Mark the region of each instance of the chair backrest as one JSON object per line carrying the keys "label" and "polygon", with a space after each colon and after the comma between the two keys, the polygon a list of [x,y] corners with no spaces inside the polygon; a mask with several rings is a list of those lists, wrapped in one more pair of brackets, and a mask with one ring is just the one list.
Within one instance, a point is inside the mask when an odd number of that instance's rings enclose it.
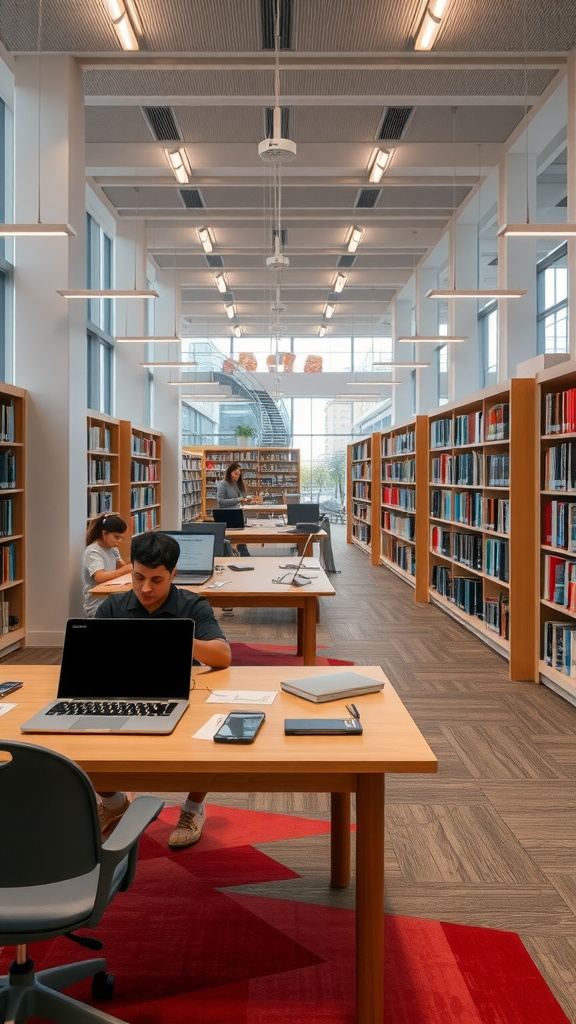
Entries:
{"label": "chair backrest", "polygon": [[213,534],[215,538],[214,553],[215,557],[222,557],[224,554],[224,542],[226,530],[226,523],[206,522],[193,522],[182,525],[182,530],[189,533],[206,533]]}
{"label": "chair backrest", "polygon": [[0,878],[2,886],[24,886],[48,884],[90,873],[101,861],[101,844],[96,797],[90,779],[79,766],[59,753],[28,743],[0,739],[0,808],[2,840],[0,844]]}
{"label": "chair backrest", "polygon": [[301,499],[301,495],[298,493],[287,493],[283,495],[284,499],[284,503],[290,504],[300,503]]}

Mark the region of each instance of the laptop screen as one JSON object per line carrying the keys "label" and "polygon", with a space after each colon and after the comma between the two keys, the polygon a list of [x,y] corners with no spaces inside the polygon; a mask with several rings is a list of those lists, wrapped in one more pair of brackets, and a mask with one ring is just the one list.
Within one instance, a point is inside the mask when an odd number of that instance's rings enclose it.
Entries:
{"label": "laptop screen", "polygon": [[318,523],[320,518],[320,511],[318,503],[295,503],[287,505],[287,521],[288,525],[295,525],[299,523]]}
{"label": "laptop screen", "polygon": [[180,554],[177,565],[177,572],[213,572],[214,556],[215,535],[207,533],[195,534],[183,531],[161,531],[166,535],[174,538],[180,546]]}
{"label": "laptop screen", "polygon": [[225,522],[228,528],[233,529],[242,529],[245,525],[243,509],[239,508],[232,509],[214,509],[212,513],[213,517],[216,522]]}
{"label": "laptop screen", "polygon": [[101,699],[154,699],[162,697],[177,699],[189,699],[194,631],[193,619],[144,618],[114,618],[70,619],[66,627],[58,690],[58,698]]}

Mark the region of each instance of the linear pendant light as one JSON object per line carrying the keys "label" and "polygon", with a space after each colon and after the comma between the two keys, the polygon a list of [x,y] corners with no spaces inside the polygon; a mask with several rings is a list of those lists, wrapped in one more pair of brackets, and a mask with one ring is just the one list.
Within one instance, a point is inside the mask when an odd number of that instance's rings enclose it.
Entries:
{"label": "linear pendant light", "polygon": [[414,335],[412,336],[401,336],[397,338],[397,341],[401,343],[410,343],[414,344],[423,343],[437,344],[450,343],[458,343],[468,340],[468,336],[457,336],[439,335],[435,336],[421,335]]}
{"label": "linear pendant light", "polygon": [[30,224],[19,223],[9,224],[4,223],[0,225],[0,237],[34,237],[49,236],[72,237],[77,235],[75,231],[69,224],[50,224],[37,222]]}
{"label": "linear pendant light", "polygon": [[153,368],[151,367],[160,368],[185,367],[194,367],[200,365],[195,361],[180,362],[148,361],[139,363],[142,367]]}
{"label": "linear pendant light", "polygon": [[405,362],[391,361],[393,362],[383,361],[374,361],[372,364],[373,367],[396,368],[413,368],[417,369],[422,368],[428,368],[431,363],[417,361]]}
{"label": "linear pendant light", "polygon": [[115,341],[121,343],[146,344],[145,343],[159,344],[157,343],[166,344],[180,343],[183,340],[177,336],[142,336],[116,336]]}
{"label": "linear pendant light", "polygon": [[512,224],[506,224],[498,230],[497,237],[558,237],[563,239],[576,236],[576,223],[552,224],[514,223]]}
{"label": "linear pendant light", "polygon": [[520,298],[527,293],[527,289],[467,289],[464,288],[460,289],[432,289],[426,293],[426,298],[447,299],[457,299],[461,298],[474,299]]}
{"label": "linear pendant light", "polygon": [[[148,290],[144,289],[77,289],[75,290],[57,290],[57,294],[69,299],[113,298],[129,299],[136,298],[155,298],[159,297],[159,293],[152,289]],[[145,338],[146,341],[155,339]]]}

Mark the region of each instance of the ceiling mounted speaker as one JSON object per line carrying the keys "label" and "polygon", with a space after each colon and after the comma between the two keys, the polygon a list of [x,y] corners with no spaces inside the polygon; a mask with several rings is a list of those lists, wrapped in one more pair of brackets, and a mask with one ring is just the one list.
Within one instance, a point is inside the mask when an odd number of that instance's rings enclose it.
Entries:
{"label": "ceiling mounted speaker", "polygon": [[291,140],[282,138],[266,138],[258,145],[258,154],[265,163],[282,164],[293,161],[297,154],[297,148],[296,143]]}

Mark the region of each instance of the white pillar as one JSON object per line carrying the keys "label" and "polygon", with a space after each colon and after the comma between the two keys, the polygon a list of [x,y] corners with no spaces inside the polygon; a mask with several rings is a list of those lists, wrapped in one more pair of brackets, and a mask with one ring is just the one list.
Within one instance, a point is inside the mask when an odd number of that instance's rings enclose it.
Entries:
{"label": "white pillar", "polygon": [[[393,389],[393,424],[401,424],[410,420],[413,416],[410,379],[409,375],[404,378],[407,382],[402,386]],[[393,325],[394,337],[412,335],[414,331],[413,320],[413,302],[409,299],[399,300],[395,303],[395,324]],[[414,353],[416,346],[403,343],[395,345],[394,358],[400,361],[411,361],[415,358]]]}
{"label": "white pillar", "polygon": [[[449,344],[448,361],[451,386],[450,391],[452,399],[459,399],[477,390],[480,386],[481,377],[480,368],[481,356],[478,335],[478,299],[459,299],[449,300],[449,335],[467,337],[467,342]],[[455,227],[453,235],[454,250],[452,256],[454,268],[448,287],[478,289],[478,228],[476,224],[458,223]]]}
{"label": "white pillar", "polygon": [[[499,239],[498,255],[500,288],[526,288],[528,293],[519,299],[499,301],[499,380],[504,380],[514,375],[517,364],[537,355],[536,315],[537,311],[536,279],[537,246],[535,238],[505,238]],[[536,179],[537,167],[535,155],[509,153],[499,166],[499,225],[506,223],[526,223],[529,210],[531,222],[537,220],[536,201]]]}

